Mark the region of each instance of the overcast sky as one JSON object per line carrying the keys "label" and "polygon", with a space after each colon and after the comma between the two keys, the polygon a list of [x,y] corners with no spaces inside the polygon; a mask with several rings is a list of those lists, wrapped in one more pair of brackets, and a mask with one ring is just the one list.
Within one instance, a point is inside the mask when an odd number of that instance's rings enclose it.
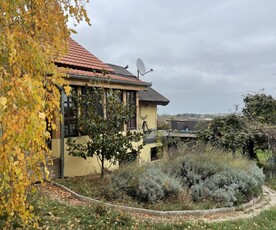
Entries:
{"label": "overcast sky", "polygon": [[128,64],[130,73],[136,74],[136,59],[141,58],[144,62],[147,69],[153,68],[154,72],[144,75],[141,80],[152,82],[152,87],[168,98],[171,102],[166,106],[159,106],[158,114],[197,113],[222,113],[233,112],[235,103],[241,107],[244,94],[257,92],[264,88],[265,93],[276,96],[276,69],[276,0],[176,0],[172,1],[160,0],[91,0],[91,4],[87,5],[88,14],[92,23],[92,28],[83,23],[76,28],[79,34],[71,36],[79,43],[104,62],[124,66]]}

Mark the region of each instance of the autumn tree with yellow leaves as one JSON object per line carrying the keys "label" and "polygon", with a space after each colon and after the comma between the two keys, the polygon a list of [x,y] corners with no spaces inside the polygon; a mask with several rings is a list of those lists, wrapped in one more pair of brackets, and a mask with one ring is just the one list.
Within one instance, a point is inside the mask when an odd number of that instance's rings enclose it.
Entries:
{"label": "autumn tree with yellow leaves", "polygon": [[34,216],[32,211],[33,207],[27,202],[27,196],[32,187],[33,183],[43,179],[43,175],[49,172],[40,170],[46,165],[46,161],[50,154],[45,141],[50,137],[49,128],[55,129],[54,118],[59,116],[60,93],[57,86],[62,87],[66,84],[62,71],[55,66],[55,62],[67,52],[67,41],[72,31],[68,26],[68,21],[71,17],[76,25],[83,20],[90,23],[84,7],[88,0],[9,0],[0,0],[0,217],[6,219],[6,226],[15,221],[26,227],[33,223]]}

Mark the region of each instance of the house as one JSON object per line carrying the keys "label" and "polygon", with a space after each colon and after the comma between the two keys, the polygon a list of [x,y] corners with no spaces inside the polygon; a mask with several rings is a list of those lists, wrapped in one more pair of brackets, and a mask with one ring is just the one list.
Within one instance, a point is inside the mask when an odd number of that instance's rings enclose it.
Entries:
{"label": "house", "polygon": [[[69,39],[69,53],[58,62],[55,63],[59,67],[65,67],[69,77],[68,80],[73,91],[80,93],[84,90],[84,85],[91,86],[95,86],[91,79],[98,81],[97,85],[106,89],[117,89],[122,91],[122,100],[126,103],[136,106],[136,112],[132,119],[124,128],[130,130],[141,130],[141,114],[147,114],[151,119],[149,123],[150,128],[156,129],[156,119],[151,117],[157,117],[157,110],[149,109],[149,112],[145,112],[144,105],[145,102],[139,101],[140,92],[147,90],[151,85],[150,83],[142,81],[132,74],[124,72],[122,67],[106,64],[100,60],[72,39]],[[68,137],[72,137],[79,141],[85,141],[86,136],[81,136],[77,128],[77,111],[73,105],[73,101],[71,97],[66,95],[61,88],[61,113],[62,111],[63,122],[57,121],[58,130],[53,131],[52,136],[52,141],[51,146],[54,158],[55,156],[58,160],[60,167],[60,176],[76,176],[87,175],[95,172],[99,172],[100,170],[96,157],[86,159],[70,156],[67,152],[66,141]],[[150,160],[150,153],[146,152],[156,145],[146,146],[142,150],[141,157],[146,161]],[[153,106],[148,108],[155,108],[159,101],[152,101]],[[112,167],[115,168],[119,166],[117,165]]]}
{"label": "house", "polygon": [[[157,106],[159,105],[166,106],[170,101],[165,97],[149,86],[149,87],[138,92],[139,100],[139,105],[138,103],[139,110],[138,125],[138,129],[144,132],[144,136],[143,143],[144,145],[140,155],[141,160],[148,162],[157,158],[158,151],[158,147],[161,147],[161,144],[157,137]],[[112,64],[108,64],[110,68],[114,70],[117,75],[123,76],[129,78],[138,78],[130,72],[125,68],[117,65]]]}

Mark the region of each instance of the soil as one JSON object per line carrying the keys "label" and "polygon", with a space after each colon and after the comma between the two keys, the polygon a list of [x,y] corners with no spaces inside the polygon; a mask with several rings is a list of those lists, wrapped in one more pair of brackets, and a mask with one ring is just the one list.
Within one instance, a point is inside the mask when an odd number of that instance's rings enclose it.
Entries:
{"label": "soil", "polygon": [[[261,211],[266,210],[276,205],[276,191],[273,190],[266,186],[263,186],[263,193],[262,197],[259,202],[249,207],[242,210],[224,213],[209,214],[202,216],[194,215],[172,216],[154,216],[145,214],[137,213],[129,213],[132,217],[138,221],[144,221],[146,220],[152,222],[174,222],[174,223],[183,221],[187,220],[188,221],[199,221],[199,220],[207,222],[220,222],[224,221],[241,219],[250,218],[259,214]],[[65,203],[69,205],[88,205],[87,203],[79,200],[74,197],[68,192],[61,188],[54,185],[50,183],[44,183],[46,184],[39,189],[46,194],[52,199],[58,200],[60,202]]]}
{"label": "soil", "polygon": [[65,190],[50,183],[45,183],[44,185],[40,186],[39,190],[50,197],[51,199],[56,200],[62,203],[73,206],[74,205],[87,205],[87,203],[83,201],[81,201],[72,196],[68,191],[65,191]]}

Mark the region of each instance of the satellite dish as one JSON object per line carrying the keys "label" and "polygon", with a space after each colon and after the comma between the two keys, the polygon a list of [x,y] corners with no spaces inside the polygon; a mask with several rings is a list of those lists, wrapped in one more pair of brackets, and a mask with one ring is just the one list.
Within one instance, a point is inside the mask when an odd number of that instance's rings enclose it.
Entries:
{"label": "satellite dish", "polygon": [[138,58],[136,62],[137,66],[137,69],[139,73],[143,76],[143,75],[146,71],[144,63],[142,60],[143,59]]}
{"label": "satellite dish", "polygon": [[150,69],[150,70],[146,72],[146,69],[143,61],[141,60],[143,59],[138,58],[136,62],[137,66],[137,71],[138,79],[140,75],[144,76],[146,74],[153,71],[153,69]]}

